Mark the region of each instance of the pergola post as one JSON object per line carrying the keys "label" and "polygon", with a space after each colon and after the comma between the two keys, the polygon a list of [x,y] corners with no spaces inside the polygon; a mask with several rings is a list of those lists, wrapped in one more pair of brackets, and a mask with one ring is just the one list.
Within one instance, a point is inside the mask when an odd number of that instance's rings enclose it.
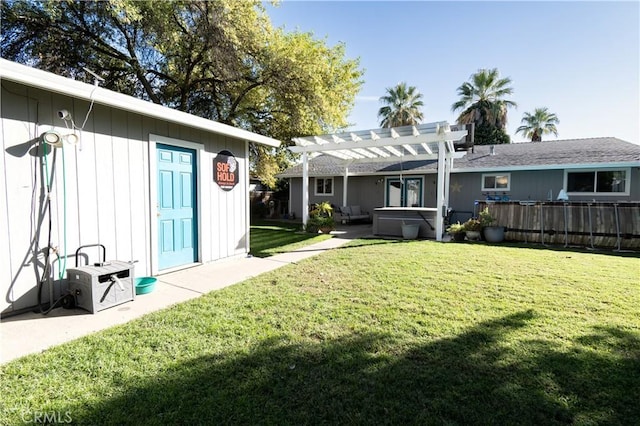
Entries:
{"label": "pergola post", "polygon": [[[452,153],[447,150],[445,157],[446,170],[445,174],[444,195],[445,193],[444,200],[444,204],[447,210],[450,204],[449,200],[450,196],[450,175],[452,168],[453,160]],[[445,210],[445,215],[447,213]]]}
{"label": "pergola post", "polygon": [[346,206],[348,205],[347,200],[348,200],[347,196],[348,180],[348,166],[345,166],[345,169],[343,179],[343,191],[342,206]]}
{"label": "pergola post", "polygon": [[308,155],[305,151],[302,155],[303,165],[302,191],[302,221],[304,226],[306,227],[308,221],[309,215],[309,207],[308,209],[309,201],[309,186],[308,159]]}
{"label": "pergola post", "polygon": [[446,173],[445,154],[446,146],[445,141],[441,140],[438,143],[437,191],[436,198],[437,198],[436,225],[436,241],[442,241],[444,230],[444,224],[443,217],[445,205],[445,177]]}

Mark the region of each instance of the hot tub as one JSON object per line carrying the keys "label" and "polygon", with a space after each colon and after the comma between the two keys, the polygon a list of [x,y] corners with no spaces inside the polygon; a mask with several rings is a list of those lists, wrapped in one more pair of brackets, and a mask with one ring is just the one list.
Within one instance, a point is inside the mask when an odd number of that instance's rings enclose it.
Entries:
{"label": "hot tub", "polygon": [[415,224],[419,225],[418,238],[423,238],[436,239],[436,218],[437,208],[419,207],[385,207],[374,209],[373,218],[373,234],[382,236],[403,237],[402,228],[402,224]]}

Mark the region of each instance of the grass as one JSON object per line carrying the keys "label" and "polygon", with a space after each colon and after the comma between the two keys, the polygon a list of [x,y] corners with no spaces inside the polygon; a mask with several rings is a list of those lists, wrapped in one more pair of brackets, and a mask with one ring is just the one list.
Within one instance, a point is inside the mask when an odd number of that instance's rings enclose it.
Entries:
{"label": "grass", "polygon": [[302,232],[302,224],[290,221],[258,221],[251,224],[250,237],[250,253],[257,257],[268,257],[280,253],[290,252],[299,248],[331,238],[329,234],[314,234]]}
{"label": "grass", "polygon": [[557,424],[599,425],[640,423],[640,334],[638,274],[640,259],[609,254],[474,244],[363,240],[128,323],[4,365],[0,369],[1,424],[19,424],[34,411],[67,414],[78,424],[448,424]]}

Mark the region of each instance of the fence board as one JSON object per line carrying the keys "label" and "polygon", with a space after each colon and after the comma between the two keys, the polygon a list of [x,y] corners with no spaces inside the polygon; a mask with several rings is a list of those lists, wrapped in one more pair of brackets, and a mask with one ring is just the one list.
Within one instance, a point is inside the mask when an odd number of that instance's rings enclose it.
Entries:
{"label": "fence board", "polygon": [[497,220],[497,224],[506,227],[505,239],[515,241],[573,246],[601,247],[619,249],[640,249],[640,202],[532,202],[494,202],[478,201],[481,210],[488,206],[491,215]]}

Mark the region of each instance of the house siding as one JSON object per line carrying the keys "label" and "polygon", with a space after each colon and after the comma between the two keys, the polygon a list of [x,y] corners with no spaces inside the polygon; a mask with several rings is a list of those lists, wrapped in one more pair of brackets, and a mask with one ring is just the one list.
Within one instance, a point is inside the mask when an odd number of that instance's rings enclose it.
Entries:
{"label": "house siding", "polygon": [[[547,201],[550,192],[554,201],[564,184],[564,169],[551,170],[503,171],[494,173],[510,173],[511,180],[510,190],[505,193],[511,201]],[[450,174],[450,184],[449,207],[457,211],[477,214],[476,200],[485,200],[487,192],[482,190],[482,174],[495,172],[467,172],[457,171]],[[397,177],[397,175],[372,175],[368,176],[349,176],[348,181],[348,205],[361,205],[364,210],[371,212],[376,208],[384,206],[385,183],[376,184],[377,180],[385,177]],[[571,201],[640,201],[640,167],[632,167],[629,181],[630,195],[602,195],[570,196]],[[424,207],[436,207],[437,174],[432,173],[412,174],[410,175],[424,177]],[[336,186],[333,197],[312,195],[314,178],[310,176],[310,203],[328,201],[337,206],[342,205],[342,177],[334,177]],[[300,214],[302,194],[301,178],[290,178],[291,207],[297,216]],[[504,195],[499,190],[497,195]]]}
{"label": "house siding", "polygon": [[[67,268],[75,265],[74,252],[82,245],[99,243],[105,245],[108,259],[136,260],[135,271],[137,276],[152,275],[157,269],[152,242],[156,209],[151,204],[155,190],[151,176],[154,169],[156,135],[167,141],[186,142],[201,145],[198,175],[199,261],[206,262],[248,253],[248,149],[245,141],[121,110],[117,108],[95,104],[82,131],[75,131],[82,139],[77,146],[58,149],[48,155],[50,170],[55,169],[51,200],[52,244],[67,254]],[[64,135],[71,132],[57,115],[59,109],[68,109],[77,126],[81,126],[89,109],[90,102],[5,80],[2,86],[0,131],[2,135],[2,171],[0,181],[3,193],[0,197],[0,236],[5,243],[6,255],[0,256],[0,284],[4,297],[0,309],[4,313],[32,306],[37,303],[37,284],[42,273],[44,253],[48,243],[48,214],[43,212],[46,196],[41,169],[42,162],[36,151],[43,132],[53,129]],[[223,191],[213,182],[212,171],[213,157],[221,150],[230,150],[239,162],[240,182],[232,191]],[[43,302],[60,295],[63,283],[56,280],[53,288],[43,288]],[[59,265],[53,261],[53,277],[58,277]],[[63,233],[65,195],[67,231]],[[63,177],[67,183],[63,192]]]}

